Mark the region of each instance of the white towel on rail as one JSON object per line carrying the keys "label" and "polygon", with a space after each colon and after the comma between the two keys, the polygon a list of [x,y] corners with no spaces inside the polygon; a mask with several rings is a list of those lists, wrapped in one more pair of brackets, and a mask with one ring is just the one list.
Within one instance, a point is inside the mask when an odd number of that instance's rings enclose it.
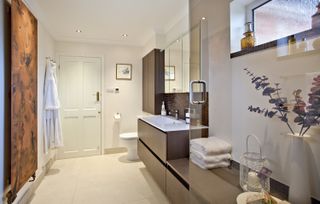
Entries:
{"label": "white towel on rail", "polygon": [[210,163],[210,164],[203,162],[205,161],[200,160],[192,154],[190,156],[190,160],[195,164],[201,168],[204,169],[222,168],[224,168],[230,166],[230,161],[228,160],[223,161],[216,163]]}
{"label": "white towel on rail", "polygon": [[228,143],[223,140],[216,137],[210,137],[208,138],[200,138],[192,139],[190,142],[191,147],[201,152],[205,155],[215,155],[219,154],[230,153],[232,149],[232,146]]}
{"label": "white towel on rail", "polygon": [[45,151],[47,154],[49,148],[54,148],[63,146],[62,132],[60,114],[60,104],[57,86],[56,79],[56,64],[48,60],[46,66],[45,78],[44,87],[44,130]]}
{"label": "white towel on rail", "polygon": [[214,163],[218,163],[224,161],[229,161],[231,158],[231,154],[229,153],[220,154],[216,155],[210,155],[212,156],[205,155],[202,153],[198,151],[192,147],[191,146],[190,153],[191,155],[195,155],[193,156],[199,160],[199,161],[203,161],[205,163],[209,164]]}

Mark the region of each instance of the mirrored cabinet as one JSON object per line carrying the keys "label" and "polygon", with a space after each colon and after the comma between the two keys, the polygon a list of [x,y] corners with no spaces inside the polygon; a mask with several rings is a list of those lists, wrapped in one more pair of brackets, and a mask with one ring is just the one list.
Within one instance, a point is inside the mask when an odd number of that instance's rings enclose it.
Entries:
{"label": "mirrored cabinet", "polygon": [[[165,64],[164,68],[165,86],[165,93],[189,93],[189,84],[190,80],[199,79],[200,75],[200,28],[201,27],[197,26],[187,33],[183,35],[168,46],[165,50]],[[191,43],[191,39],[198,39],[193,41]],[[193,51],[191,53],[191,46]]]}

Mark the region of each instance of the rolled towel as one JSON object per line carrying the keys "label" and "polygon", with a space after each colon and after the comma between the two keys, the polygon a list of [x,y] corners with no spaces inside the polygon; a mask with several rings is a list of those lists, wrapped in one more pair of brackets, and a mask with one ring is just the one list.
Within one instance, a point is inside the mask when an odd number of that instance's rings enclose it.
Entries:
{"label": "rolled towel", "polygon": [[191,147],[190,151],[191,155],[192,155],[201,161],[208,164],[213,163],[218,163],[223,161],[227,161],[231,159],[231,154],[227,153],[218,155],[207,156]]}
{"label": "rolled towel", "polygon": [[215,155],[219,154],[230,153],[232,149],[232,146],[228,143],[216,137],[211,137],[207,138],[202,138],[192,139],[190,142],[191,147],[201,152],[205,155]]}
{"label": "rolled towel", "polygon": [[195,164],[201,168],[204,169],[222,168],[228,167],[230,164],[230,162],[228,161],[224,161],[216,163],[213,163],[209,164],[202,161],[198,159],[193,155],[191,153],[190,158],[190,160]]}

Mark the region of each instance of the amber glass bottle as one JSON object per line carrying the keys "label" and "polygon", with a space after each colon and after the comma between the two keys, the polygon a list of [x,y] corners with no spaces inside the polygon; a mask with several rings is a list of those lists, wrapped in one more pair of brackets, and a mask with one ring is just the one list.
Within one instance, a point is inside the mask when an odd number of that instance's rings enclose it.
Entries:
{"label": "amber glass bottle", "polygon": [[252,30],[252,24],[251,22],[247,22],[245,25],[245,33],[243,34],[245,37],[241,39],[241,48],[242,50],[247,48],[251,48],[255,46],[256,40],[254,34],[254,32]]}

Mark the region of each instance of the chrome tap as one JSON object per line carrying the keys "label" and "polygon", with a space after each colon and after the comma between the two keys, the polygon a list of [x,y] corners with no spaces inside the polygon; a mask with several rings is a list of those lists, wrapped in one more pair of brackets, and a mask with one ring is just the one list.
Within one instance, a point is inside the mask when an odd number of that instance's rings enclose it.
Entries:
{"label": "chrome tap", "polygon": [[179,120],[179,110],[172,110],[174,111],[170,111],[169,114],[170,115],[174,117],[175,117],[176,120]]}

